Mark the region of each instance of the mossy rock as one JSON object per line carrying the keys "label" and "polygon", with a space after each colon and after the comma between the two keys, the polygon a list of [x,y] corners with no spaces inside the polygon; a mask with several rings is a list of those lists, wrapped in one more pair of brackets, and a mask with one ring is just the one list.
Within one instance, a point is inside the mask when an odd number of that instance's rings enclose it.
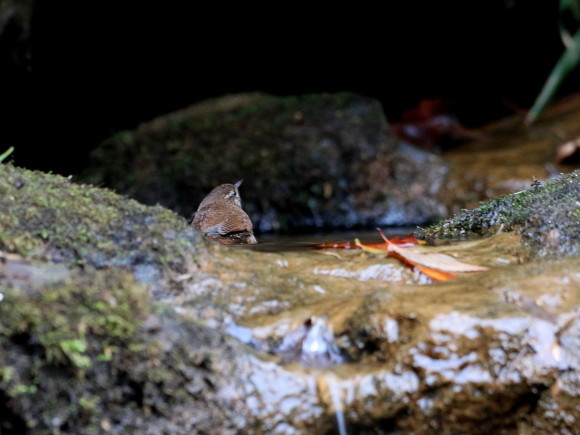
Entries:
{"label": "mossy rock", "polygon": [[258,231],[336,228],[382,224],[391,225],[424,222],[438,215],[440,208],[422,194],[440,183],[445,170],[439,157],[418,150],[400,149],[398,142],[390,133],[381,105],[377,100],[350,93],[324,94],[284,97],[256,93],[232,95],[206,101],[142,124],[136,130],[120,132],[103,143],[92,153],[92,167],[85,178],[93,183],[107,186],[147,204],[161,204],[185,216],[190,216],[204,196],[217,185],[244,179],[241,190],[244,206]]}
{"label": "mossy rock", "polygon": [[151,292],[180,291],[181,286],[173,277],[196,270],[195,260],[205,250],[203,238],[189,226],[185,219],[160,206],[148,207],[107,190],[76,184],[64,177],[17,168],[8,163],[0,166],[0,207],[3,211],[0,215],[0,250],[16,253],[31,259],[45,260],[83,267],[90,267],[99,269],[117,267],[130,272],[141,282],[154,287]]}
{"label": "mossy rock", "polygon": [[[77,271],[66,278],[25,288],[15,287],[6,276],[0,277],[0,374],[0,431],[8,433],[101,433],[111,431],[115,433],[161,433],[171,427],[180,427],[182,431],[226,427],[230,418],[223,410],[224,404],[216,398],[213,386],[219,384],[223,376],[213,370],[211,360],[233,361],[240,349],[227,343],[218,332],[180,318],[170,310],[153,304],[147,291],[128,274],[108,271]],[[52,264],[33,263],[20,269],[20,273],[26,273],[26,267],[50,269]]]}
{"label": "mossy rock", "polygon": [[[78,185],[63,177],[17,168],[10,164],[0,164],[0,286],[0,432],[5,433],[160,433],[177,428],[182,432],[228,427],[234,418],[228,414],[227,407],[216,395],[215,386],[224,382],[223,373],[236,372],[230,365],[245,352],[242,346],[199,321],[178,316],[170,307],[154,300],[181,293],[183,282],[178,277],[188,273],[191,281],[199,278],[197,260],[208,255],[207,243],[180,216],[159,206],[148,207],[104,189]],[[217,370],[212,367],[212,360],[230,368]]]}
{"label": "mossy rock", "polygon": [[422,229],[416,232],[417,237],[431,241],[442,239],[450,239],[455,240],[490,234],[499,231],[518,231],[522,236],[523,243],[531,249],[533,256],[553,256],[574,255],[580,253],[580,171],[578,170],[543,183],[536,182],[528,189],[484,202],[478,207],[472,210],[465,210],[458,215],[440,222],[426,229]]}

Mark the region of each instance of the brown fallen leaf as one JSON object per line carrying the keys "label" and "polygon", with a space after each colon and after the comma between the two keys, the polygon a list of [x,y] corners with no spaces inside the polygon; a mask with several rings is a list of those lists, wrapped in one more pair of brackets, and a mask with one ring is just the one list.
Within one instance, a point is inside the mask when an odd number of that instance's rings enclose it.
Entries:
{"label": "brown fallen leaf", "polygon": [[[388,245],[388,249],[410,260],[409,252],[414,254],[414,260],[419,265],[448,272],[463,272],[484,271],[489,269],[483,266],[473,265],[461,262],[448,255],[439,253],[422,253],[416,252],[404,247],[391,243],[380,229],[378,229],[379,234]],[[415,254],[420,255],[417,258]]]}
{"label": "brown fallen leaf", "polygon": [[473,265],[461,262],[448,255],[440,253],[421,253],[413,251],[408,248],[402,248],[392,244],[388,248],[388,252],[394,252],[408,261],[412,263],[448,272],[471,272],[488,270],[488,268],[483,266]]}
{"label": "brown fallen leaf", "polygon": [[562,164],[574,164],[580,162],[580,136],[579,138],[565,143],[561,145],[557,148],[556,155],[556,159],[557,163]]}
{"label": "brown fallen leaf", "polygon": [[407,264],[413,266],[432,279],[436,281],[444,281],[456,277],[454,273],[463,272],[472,272],[489,270],[487,267],[463,263],[448,255],[440,253],[427,253],[415,251],[411,248],[402,247],[390,242],[386,237],[382,231],[378,229],[379,233],[385,242],[386,248],[378,248],[362,244],[357,238],[354,243],[365,251],[376,254],[386,254],[397,258]]}
{"label": "brown fallen leaf", "polygon": [[368,245],[362,244],[359,239],[355,239],[355,245],[362,249],[363,251],[375,254],[380,254],[395,257],[407,265],[417,268],[419,271],[435,281],[445,281],[456,277],[456,275],[452,273],[438,270],[415,263],[404,256],[402,256],[387,248],[378,248]]}

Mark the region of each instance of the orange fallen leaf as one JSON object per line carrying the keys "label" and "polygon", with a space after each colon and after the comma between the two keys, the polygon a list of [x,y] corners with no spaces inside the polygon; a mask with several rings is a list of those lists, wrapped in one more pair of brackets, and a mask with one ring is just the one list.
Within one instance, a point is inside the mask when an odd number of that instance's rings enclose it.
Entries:
{"label": "orange fallen leaf", "polygon": [[[385,242],[386,244],[393,243],[400,246],[411,246],[416,245],[420,243],[421,242],[417,240],[413,234],[410,234],[410,235],[402,237],[393,237],[387,242]],[[420,241],[423,243],[425,242]]]}
{"label": "orange fallen leaf", "polygon": [[357,238],[354,243],[365,251],[376,254],[386,254],[397,258],[406,264],[415,267],[430,278],[436,281],[444,281],[456,277],[454,273],[461,272],[471,272],[488,270],[488,268],[483,266],[473,265],[461,262],[452,257],[445,254],[437,253],[424,253],[415,251],[410,248],[402,247],[395,244],[388,240],[379,228],[380,236],[385,240],[386,249],[361,244]]}
{"label": "orange fallen leaf", "polygon": [[[456,277],[456,275],[452,273],[434,269],[427,266],[421,265],[409,259],[405,255],[401,255],[394,251],[389,249],[378,248],[367,245],[363,245],[358,239],[355,239],[355,243],[366,252],[377,254],[381,254],[394,257],[398,259],[408,266],[416,267],[419,271],[435,281],[445,281]],[[405,247],[400,249],[406,249]]]}
{"label": "orange fallen leaf", "polygon": [[439,281],[439,282],[448,280],[457,277],[457,275],[450,272],[443,271],[423,266],[419,265],[414,266],[422,273],[434,281]]}
{"label": "orange fallen leaf", "polygon": [[392,244],[388,248],[388,252],[395,252],[406,260],[411,263],[449,272],[470,272],[487,270],[486,267],[464,263],[459,261],[448,255],[440,253],[424,253],[413,251],[408,248],[402,248]]}
{"label": "orange fallen leaf", "polygon": [[395,244],[391,243],[380,229],[377,230],[385,242],[385,243],[389,244],[388,251],[395,252],[406,259],[406,260],[414,262],[416,264],[448,272],[463,272],[484,271],[489,269],[483,266],[473,265],[461,262],[448,255],[439,253],[420,253],[407,248],[401,247]]}

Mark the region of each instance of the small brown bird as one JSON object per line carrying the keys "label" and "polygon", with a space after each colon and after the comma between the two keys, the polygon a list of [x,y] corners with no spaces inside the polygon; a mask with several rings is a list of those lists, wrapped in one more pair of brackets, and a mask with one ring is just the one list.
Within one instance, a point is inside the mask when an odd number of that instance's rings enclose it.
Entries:
{"label": "small brown bird", "polygon": [[253,226],[249,217],[241,207],[241,200],[238,188],[241,184],[243,179],[233,184],[223,184],[213,189],[201,202],[195,214],[192,224],[203,232],[208,237],[217,240],[223,244],[255,244],[257,241],[253,233]]}

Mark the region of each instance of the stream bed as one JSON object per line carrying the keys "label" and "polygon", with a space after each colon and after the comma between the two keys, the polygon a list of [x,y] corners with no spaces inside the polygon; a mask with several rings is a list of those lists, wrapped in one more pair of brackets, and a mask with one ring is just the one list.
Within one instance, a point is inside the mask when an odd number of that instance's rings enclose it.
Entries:
{"label": "stream bed", "polygon": [[[171,302],[180,314],[188,316],[188,304],[195,307],[190,313],[248,345],[250,352],[241,368],[244,381],[232,392],[240,416],[261,421],[270,433],[304,433],[311,430],[344,433],[386,433],[409,430],[430,432],[442,429],[464,433],[487,433],[499,427],[540,430],[544,424],[575,428],[578,390],[579,335],[580,271],[577,260],[530,261],[521,256],[520,235],[501,232],[485,239],[412,249],[448,254],[463,262],[489,267],[489,271],[463,274],[455,279],[436,283],[398,259],[364,252],[359,249],[313,249],[313,245],[328,241],[327,237],[295,241],[268,241],[250,248],[212,246],[212,259],[201,266],[204,273],[221,277],[204,281]],[[379,241],[377,236],[364,233],[359,236],[370,243]],[[210,298],[212,308],[200,311],[200,301]]]}

